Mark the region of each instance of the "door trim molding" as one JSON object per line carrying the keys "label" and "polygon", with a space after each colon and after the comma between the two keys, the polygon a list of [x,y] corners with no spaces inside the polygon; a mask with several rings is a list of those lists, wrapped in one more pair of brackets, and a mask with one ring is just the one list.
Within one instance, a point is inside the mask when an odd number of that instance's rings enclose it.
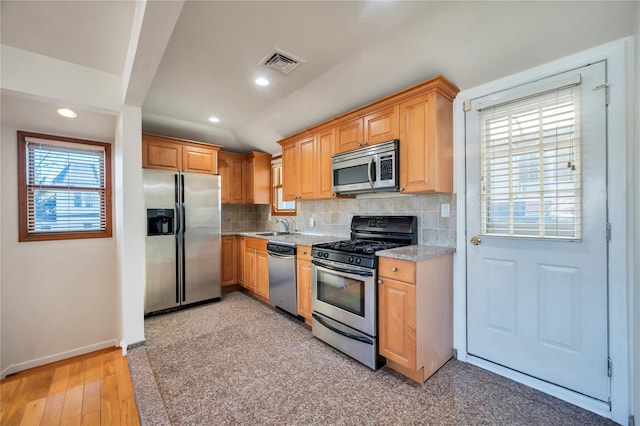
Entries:
{"label": "door trim molding", "polygon": [[[623,424],[629,420],[631,391],[629,337],[630,322],[628,305],[633,284],[628,278],[634,276],[633,262],[629,263],[628,255],[633,255],[632,241],[627,241],[627,225],[628,207],[635,204],[634,194],[627,191],[627,175],[634,160],[627,155],[627,147],[632,136],[626,122],[626,112],[633,99],[632,95],[627,93],[626,86],[632,87],[631,59],[633,50],[633,37],[627,37],[480,86],[460,92],[454,101],[454,189],[457,196],[457,246],[454,271],[454,346],[461,361],[471,363],[542,391]],[[607,82],[610,87],[610,100],[607,112],[607,138],[608,220],[612,228],[612,237],[609,243],[608,269],[609,289],[609,347],[613,368],[611,380],[611,411],[604,412],[585,401],[582,395],[521,374],[509,374],[513,371],[467,354],[466,242],[469,237],[466,233],[466,147],[464,102],[473,99],[603,60],[607,61]],[[538,388],[534,382],[543,383]]]}

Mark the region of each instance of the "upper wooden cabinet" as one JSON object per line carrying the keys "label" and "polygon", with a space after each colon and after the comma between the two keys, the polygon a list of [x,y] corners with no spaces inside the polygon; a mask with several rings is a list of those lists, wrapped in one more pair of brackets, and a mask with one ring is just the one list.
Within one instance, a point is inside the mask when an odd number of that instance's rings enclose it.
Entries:
{"label": "upper wooden cabinet", "polygon": [[142,160],[144,168],[191,172],[213,174],[217,174],[218,157],[219,146],[174,138],[143,133],[142,138]]}
{"label": "upper wooden cabinet", "polygon": [[246,179],[246,196],[247,204],[270,204],[271,186],[271,155],[266,153],[258,152],[255,151],[248,154],[245,161]]}
{"label": "upper wooden cabinet", "polygon": [[364,125],[362,117],[357,117],[344,122],[340,124],[336,127],[336,138],[335,149],[336,153],[349,151],[361,147],[364,141]]}
{"label": "upper wooden cabinet", "polygon": [[434,89],[427,93],[416,95],[400,103],[399,107],[400,115],[400,185],[405,193],[415,193],[430,192],[451,193],[453,189],[453,161],[452,106],[451,101]]}
{"label": "upper wooden cabinet", "polygon": [[351,112],[322,123],[278,142],[282,146],[283,166],[283,181],[285,200],[330,198],[335,195],[330,191],[331,183],[331,155],[396,139],[400,139],[399,148],[400,186],[405,193],[441,192],[449,193],[453,191],[452,124],[452,103],[459,89],[440,75]]}
{"label": "upper wooden cabinet", "polygon": [[282,143],[283,197],[284,201],[330,198],[335,195],[332,191],[331,166],[331,157],[334,152],[334,145],[336,129],[331,127],[320,130],[316,133]]}
{"label": "upper wooden cabinet", "polygon": [[320,131],[316,134],[315,139],[316,148],[315,157],[312,161],[317,169],[318,189],[317,187],[316,198],[327,199],[336,196],[332,189],[332,177],[331,160],[334,153],[335,128],[329,128]]}
{"label": "upper wooden cabinet", "polygon": [[220,151],[218,160],[219,162],[218,167],[221,178],[221,204],[244,204],[246,201],[245,184],[244,155]]}
{"label": "upper wooden cabinet", "polygon": [[388,141],[399,137],[399,109],[397,104],[396,104],[368,112],[366,115],[349,120],[338,125],[336,129],[337,134],[335,148],[336,153],[346,152],[355,149]]}
{"label": "upper wooden cabinet", "polygon": [[299,155],[299,149],[298,140],[290,140],[281,144],[282,150],[282,178],[283,192],[282,197],[283,201],[293,201],[299,198],[299,172],[300,168]]}
{"label": "upper wooden cabinet", "polygon": [[259,152],[252,152],[248,154],[240,154],[221,151],[219,154],[219,173],[221,177],[221,202],[224,204],[270,204],[271,164],[271,155]]}

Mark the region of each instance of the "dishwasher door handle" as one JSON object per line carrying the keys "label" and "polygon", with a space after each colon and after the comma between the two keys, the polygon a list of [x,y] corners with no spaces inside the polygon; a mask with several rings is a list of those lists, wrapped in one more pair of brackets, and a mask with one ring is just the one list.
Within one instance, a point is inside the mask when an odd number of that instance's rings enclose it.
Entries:
{"label": "dishwasher door handle", "polygon": [[283,255],[276,253],[268,251],[267,250],[267,254],[272,257],[282,259],[295,259],[296,256],[294,255]]}

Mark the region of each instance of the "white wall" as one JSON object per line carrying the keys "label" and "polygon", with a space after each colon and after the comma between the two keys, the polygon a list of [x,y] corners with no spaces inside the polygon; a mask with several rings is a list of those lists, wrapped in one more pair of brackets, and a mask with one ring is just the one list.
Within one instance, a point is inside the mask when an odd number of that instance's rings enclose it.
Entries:
{"label": "white wall", "polygon": [[113,238],[18,243],[17,184],[17,130],[31,130],[2,127],[1,152],[1,186],[2,201],[0,206],[2,267],[1,272],[1,347],[0,370],[3,375],[44,363],[117,344],[117,309],[116,244]]}

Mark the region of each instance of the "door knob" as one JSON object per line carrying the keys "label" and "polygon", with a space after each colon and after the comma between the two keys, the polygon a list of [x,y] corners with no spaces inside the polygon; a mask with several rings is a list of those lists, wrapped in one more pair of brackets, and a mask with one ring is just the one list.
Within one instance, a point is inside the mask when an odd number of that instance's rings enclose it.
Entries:
{"label": "door knob", "polygon": [[471,244],[476,245],[476,246],[481,244],[481,239],[477,236],[475,236],[470,239]]}

